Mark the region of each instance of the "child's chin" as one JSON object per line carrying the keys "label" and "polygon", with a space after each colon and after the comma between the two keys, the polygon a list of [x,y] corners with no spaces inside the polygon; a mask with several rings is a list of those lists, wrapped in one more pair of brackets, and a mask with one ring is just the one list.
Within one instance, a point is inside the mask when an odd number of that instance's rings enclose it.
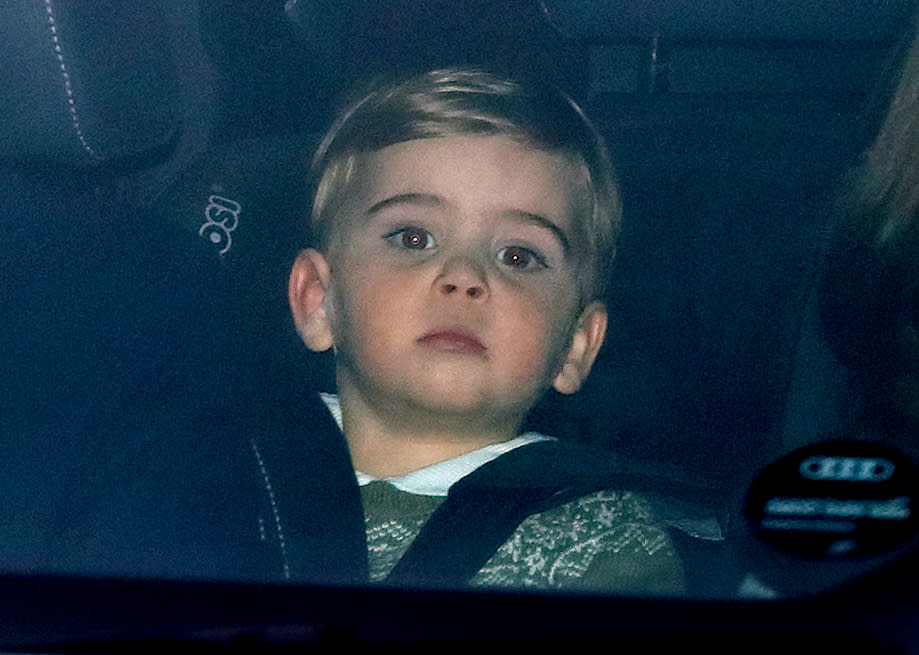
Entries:
{"label": "child's chin", "polygon": [[516,408],[522,408],[523,413],[532,402],[528,397],[522,397],[516,394],[501,394],[480,386],[463,387],[456,385],[442,389],[427,387],[418,399],[420,406],[435,414],[439,414],[445,417],[455,416],[470,419],[482,419],[492,415],[496,417],[520,413]]}

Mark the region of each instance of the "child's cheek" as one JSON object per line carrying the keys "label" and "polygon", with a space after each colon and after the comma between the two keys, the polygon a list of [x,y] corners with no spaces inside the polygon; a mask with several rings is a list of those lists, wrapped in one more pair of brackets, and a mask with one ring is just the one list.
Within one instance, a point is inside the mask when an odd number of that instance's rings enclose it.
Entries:
{"label": "child's cheek", "polygon": [[533,303],[524,308],[519,308],[514,326],[507,331],[505,347],[510,355],[508,370],[512,378],[522,381],[541,383],[553,377],[567,350],[570,320],[568,315],[558,310],[568,304],[564,300],[550,296],[541,303]]}

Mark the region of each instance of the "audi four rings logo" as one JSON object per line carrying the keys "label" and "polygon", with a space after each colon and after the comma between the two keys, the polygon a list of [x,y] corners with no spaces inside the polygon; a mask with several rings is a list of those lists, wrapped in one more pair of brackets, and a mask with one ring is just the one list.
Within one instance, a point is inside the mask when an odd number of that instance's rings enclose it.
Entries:
{"label": "audi four rings logo", "polygon": [[830,481],[865,482],[881,482],[889,479],[894,474],[895,466],[890,460],[882,458],[845,457],[837,456],[818,456],[809,457],[802,461],[799,467],[799,471],[802,476],[811,480]]}
{"label": "audi four rings logo", "polygon": [[242,208],[240,204],[232,200],[219,195],[210,195],[208,199],[208,204],[204,211],[207,221],[199,228],[199,235],[208,240],[216,246],[220,247],[220,255],[225,254],[232,247],[232,233],[238,225],[238,218]]}

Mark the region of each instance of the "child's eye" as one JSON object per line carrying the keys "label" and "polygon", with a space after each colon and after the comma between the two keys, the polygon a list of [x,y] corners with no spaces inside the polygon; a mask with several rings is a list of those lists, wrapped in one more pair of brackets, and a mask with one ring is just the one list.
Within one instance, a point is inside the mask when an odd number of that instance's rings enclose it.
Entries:
{"label": "child's eye", "polygon": [[529,270],[547,268],[548,266],[544,258],[539,254],[531,249],[520,246],[507,246],[498,251],[497,256],[499,261],[506,266],[521,270]]}
{"label": "child's eye", "polygon": [[432,248],[436,245],[433,235],[423,228],[417,227],[407,227],[395,231],[385,236],[387,242],[396,247],[413,250],[424,250]]}

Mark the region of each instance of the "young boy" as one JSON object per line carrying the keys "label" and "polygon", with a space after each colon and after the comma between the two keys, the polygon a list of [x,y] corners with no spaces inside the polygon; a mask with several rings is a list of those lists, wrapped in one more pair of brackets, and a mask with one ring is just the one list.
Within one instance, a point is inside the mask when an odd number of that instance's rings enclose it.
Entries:
{"label": "young boy", "polygon": [[473,70],[451,69],[430,72],[373,88],[344,112],[323,141],[313,163],[317,178],[311,226],[317,246],[299,254],[289,280],[289,299],[298,333],[313,352],[334,349],[337,395],[324,397],[342,430],[361,486],[372,581],[419,584],[465,581],[481,585],[587,588],[630,592],[676,592],[682,587],[682,568],[664,529],[654,521],[646,503],[633,493],[605,489],[613,480],[587,474],[604,468],[576,449],[536,433],[519,434],[527,413],[549,388],[571,395],[583,384],[603,342],[608,317],[602,300],[607,267],[612,256],[620,214],[619,192],[600,137],[570,98]]}

